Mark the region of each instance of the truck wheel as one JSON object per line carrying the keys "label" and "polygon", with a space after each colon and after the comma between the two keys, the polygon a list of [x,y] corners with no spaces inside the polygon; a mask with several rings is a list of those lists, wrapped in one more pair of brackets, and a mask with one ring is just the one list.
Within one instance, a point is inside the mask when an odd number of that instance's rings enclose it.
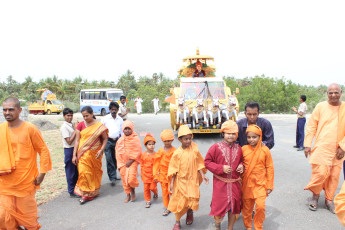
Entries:
{"label": "truck wheel", "polygon": [[59,113],[61,112],[57,112],[57,115],[61,114]]}
{"label": "truck wheel", "polygon": [[101,116],[105,116],[106,114],[106,110],[103,108],[101,111]]}
{"label": "truck wheel", "polygon": [[51,110],[48,109],[47,112],[48,115],[51,115]]}

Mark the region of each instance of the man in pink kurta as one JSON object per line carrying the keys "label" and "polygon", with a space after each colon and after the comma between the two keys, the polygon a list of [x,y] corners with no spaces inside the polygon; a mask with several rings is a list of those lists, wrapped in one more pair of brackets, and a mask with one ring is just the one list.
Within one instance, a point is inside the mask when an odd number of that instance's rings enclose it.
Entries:
{"label": "man in pink kurta", "polygon": [[[319,196],[322,190],[325,190],[325,206],[334,214],[334,207],[333,198],[338,186],[340,173],[344,159],[345,141],[345,103],[340,101],[340,99],[342,92],[340,86],[337,84],[331,84],[328,88],[327,93],[328,97],[328,101],[319,103],[315,108],[307,124],[304,144],[306,157],[310,156],[309,161],[312,167],[312,174],[310,182],[304,189],[309,190],[314,194],[309,204],[309,209],[315,211],[317,208]],[[314,145],[312,146],[314,139]]]}

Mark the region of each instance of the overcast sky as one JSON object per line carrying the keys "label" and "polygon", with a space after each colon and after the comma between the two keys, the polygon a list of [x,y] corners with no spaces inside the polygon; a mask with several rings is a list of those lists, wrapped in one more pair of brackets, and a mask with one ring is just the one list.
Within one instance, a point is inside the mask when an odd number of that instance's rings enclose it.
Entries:
{"label": "overcast sky", "polygon": [[62,79],[81,76],[90,80],[98,80],[103,79],[115,81],[129,69],[138,77],[161,72],[168,77],[175,78],[185,56],[194,55],[198,46],[201,54],[210,55],[215,58],[216,76],[230,75],[239,78],[261,75],[278,78],[284,77],[297,83],[311,85],[329,84],[333,82],[345,84],[345,1],[319,1],[299,0],[281,1],[277,0],[245,1],[161,1],[113,1],[64,0],[20,1],[0,1],[0,81],[4,81],[10,74],[18,81],[23,82],[26,76],[30,76],[35,80],[56,75]]}

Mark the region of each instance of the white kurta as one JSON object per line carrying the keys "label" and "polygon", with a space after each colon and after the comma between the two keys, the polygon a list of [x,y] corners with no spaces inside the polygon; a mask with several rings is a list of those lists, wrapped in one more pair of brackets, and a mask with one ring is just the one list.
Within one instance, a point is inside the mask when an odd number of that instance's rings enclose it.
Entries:
{"label": "white kurta", "polygon": [[159,108],[159,99],[157,98],[156,100],[156,98],[152,100],[154,107],[154,113],[157,114],[160,109]]}
{"label": "white kurta", "polygon": [[136,103],[136,107],[137,113],[142,113],[142,104],[140,104],[144,101],[140,98],[136,98],[135,101]]}

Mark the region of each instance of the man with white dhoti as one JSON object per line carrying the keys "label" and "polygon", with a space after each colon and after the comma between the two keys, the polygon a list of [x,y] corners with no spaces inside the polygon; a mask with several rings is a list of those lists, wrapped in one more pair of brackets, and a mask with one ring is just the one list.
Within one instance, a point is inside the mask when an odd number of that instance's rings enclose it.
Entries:
{"label": "man with white dhoti", "polygon": [[135,100],[135,105],[137,112],[137,114],[141,114],[142,112],[142,104],[141,104],[143,101],[140,97],[139,95]]}
{"label": "man with white dhoti", "polygon": [[157,95],[152,101],[153,102],[154,110],[155,115],[157,115],[158,111],[160,110],[159,107],[159,100]]}

